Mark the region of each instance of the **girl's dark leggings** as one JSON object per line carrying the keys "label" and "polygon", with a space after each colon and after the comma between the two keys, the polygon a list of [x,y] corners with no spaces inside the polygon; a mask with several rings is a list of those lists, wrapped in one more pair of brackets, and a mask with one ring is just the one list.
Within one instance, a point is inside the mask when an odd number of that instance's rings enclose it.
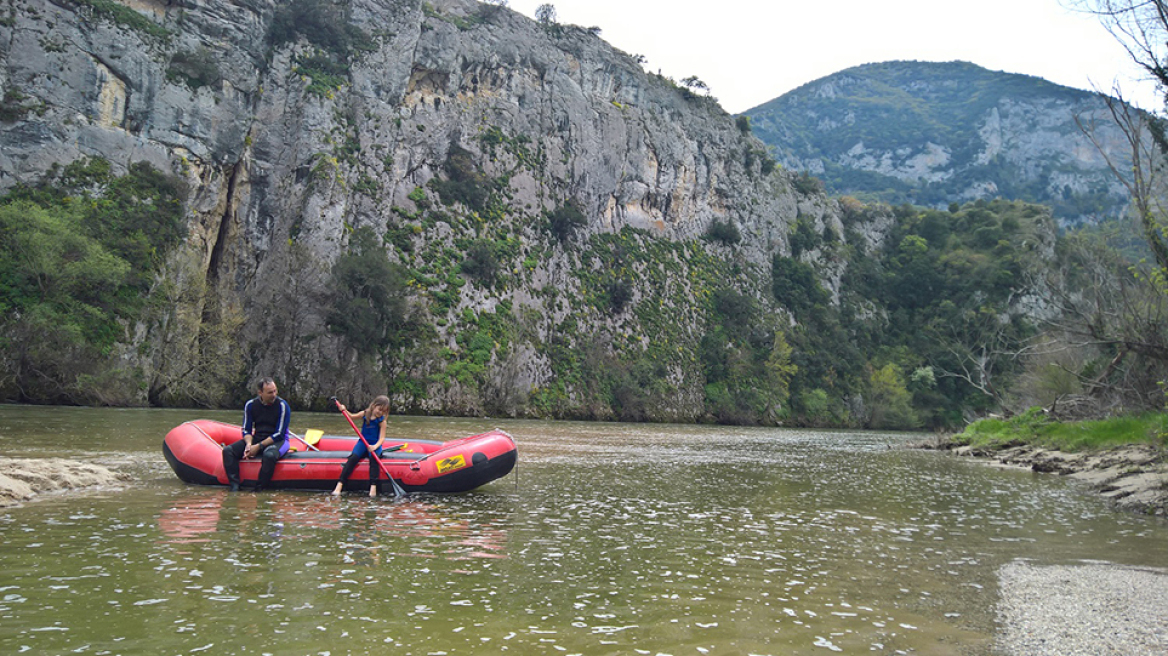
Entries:
{"label": "girl's dark leggings", "polygon": [[368,457],[369,463],[369,479],[370,483],[376,483],[379,479],[379,468],[375,460],[369,456],[367,454],[351,453],[347,459],[340,474],[339,481],[342,483],[347,480],[354,470],[360,460]]}

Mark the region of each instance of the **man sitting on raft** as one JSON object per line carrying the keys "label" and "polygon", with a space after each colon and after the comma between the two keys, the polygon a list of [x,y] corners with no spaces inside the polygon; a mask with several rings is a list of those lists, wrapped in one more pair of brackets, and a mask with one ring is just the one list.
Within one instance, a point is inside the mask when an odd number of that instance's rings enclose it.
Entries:
{"label": "man sitting on raft", "polygon": [[289,404],[279,397],[276,383],[270,378],[263,378],[257,386],[257,396],[245,404],[241,439],[223,448],[223,465],[232,491],[238,491],[240,486],[239,459],[262,456],[262,463],[254,490],[259,493],[270,483],[277,461],[288,452],[291,443],[287,440],[291,412]]}

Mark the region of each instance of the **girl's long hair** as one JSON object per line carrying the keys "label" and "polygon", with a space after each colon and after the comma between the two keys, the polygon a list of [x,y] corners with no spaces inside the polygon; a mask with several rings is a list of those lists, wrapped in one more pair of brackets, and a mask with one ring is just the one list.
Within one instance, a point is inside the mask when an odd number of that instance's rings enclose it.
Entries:
{"label": "girl's long hair", "polygon": [[366,410],[365,417],[367,420],[372,418],[372,410],[376,407],[383,407],[385,410],[385,415],[388,416],[390,408],[390,399],[384,395],[379,395],[370,403]]}

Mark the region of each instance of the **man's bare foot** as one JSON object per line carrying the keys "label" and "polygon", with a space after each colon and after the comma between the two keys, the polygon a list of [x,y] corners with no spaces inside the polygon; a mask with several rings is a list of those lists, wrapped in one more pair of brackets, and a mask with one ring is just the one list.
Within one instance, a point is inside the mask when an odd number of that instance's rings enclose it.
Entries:
{"label": "man's bare foot", "polygon": [[377,495],[377,490],[376,486],[371,486],[369,494],[370,497],[376,497]]}
{"label": "man's bare foot", "polygon": [[331,494],[334,496],[338,496],[341,494],[342,488],[342,483],[337,483],[336,487],[334,489]]}

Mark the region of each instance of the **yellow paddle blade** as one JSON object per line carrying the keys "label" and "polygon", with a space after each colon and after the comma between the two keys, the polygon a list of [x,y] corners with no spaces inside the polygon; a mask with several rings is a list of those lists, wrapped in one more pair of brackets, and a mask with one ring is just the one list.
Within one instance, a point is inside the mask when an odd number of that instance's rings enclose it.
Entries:
{"label": "yellow paddle blade", "polygon": [[305,443],[309,445],[314,445],[318,443],[323,436],[323,431],[318,429],[308,429],[305,434],[304,439]]}

